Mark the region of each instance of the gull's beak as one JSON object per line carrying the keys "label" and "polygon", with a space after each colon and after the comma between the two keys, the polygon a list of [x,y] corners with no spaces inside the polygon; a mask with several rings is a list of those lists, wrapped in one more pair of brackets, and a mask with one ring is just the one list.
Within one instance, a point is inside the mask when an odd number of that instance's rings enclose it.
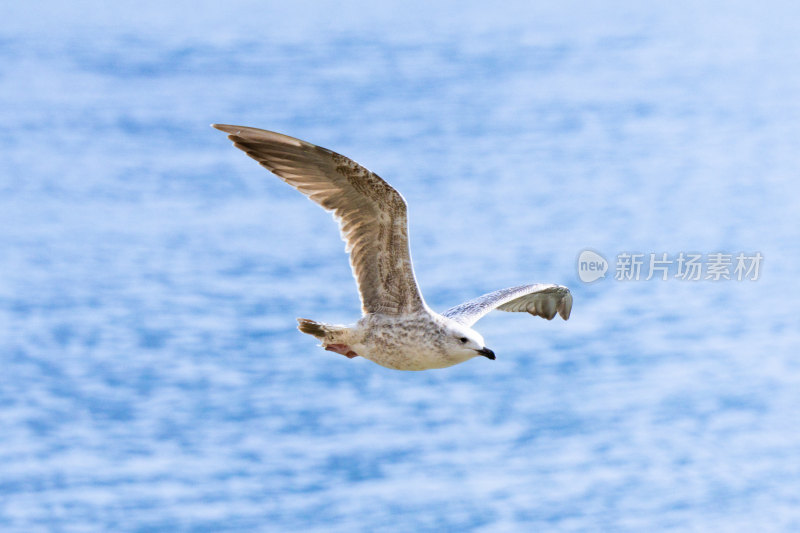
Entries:
{"label": "gull's beak", "polygon": [[485,347],[479,350],[476,350],[478,354],[482,355],[486,357],[491,360],[495,360],[497,358],[496,357],[493,351]]}

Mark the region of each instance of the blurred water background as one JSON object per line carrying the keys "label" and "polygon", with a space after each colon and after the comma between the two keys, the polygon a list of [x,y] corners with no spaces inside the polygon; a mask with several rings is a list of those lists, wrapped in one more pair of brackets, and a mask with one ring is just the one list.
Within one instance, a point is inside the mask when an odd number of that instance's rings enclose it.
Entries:
{"label": "blurred water background", "polygon": [[[794,3],[690,3],[484,3],[148,2],[35,2],[0,7],[0,529],[4,531],[797,531],[800,527],[800,376],[797,289],[800,146],[800,10]],[[330,216],[234,149],[210,122],[250,125],[287,133],[346,154],[388,179],[409,201],[411,246],[420,283],[429,305],[440,311],[480,293],[524,282],[556,282],[572,287],[576,304],[569,322],[501,313],[490,314],[476,327],[499,356],[425,373],[403,373],[322,351],[294,328],[296,316],[349,324],[359,317],[358,299],[337,229]],[[765,257],[758,281],[614,281],[613,259],[622,252],[759,252]],[[576,258],[585,247],[600,251],[613,263],[608,278],[587,286],[577,279]]]}

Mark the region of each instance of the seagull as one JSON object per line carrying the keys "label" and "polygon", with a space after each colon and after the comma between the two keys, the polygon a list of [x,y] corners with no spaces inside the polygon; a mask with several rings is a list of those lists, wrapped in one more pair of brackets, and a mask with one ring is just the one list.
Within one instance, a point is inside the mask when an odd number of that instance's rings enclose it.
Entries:
{"label": "seagull", "polygon": [[284,181],[333,214],[339,225],[359,292],[363,317],[351,326],[336,325],[298,318],[298,330],[319,339],[324,349],[352,358],[361,356],[389,369],[415,371],[449,367],[479,356],[495,360],[495,353],[486,347],[483,337],[470,326],[493,309],[511,312],[525,312],[551,320],[557,313],[566,321],[570,316],[573,299],[568,287],[552,284],[531,284],[512,287],[488,293],[439,313],[432,310],[425,302],[416,281],[409,249],[406,202],[398,192],[380,177],[347,157],[307,142],[275,132],[244,126],[212,124],[214,128],[225,132],[234,145]]}

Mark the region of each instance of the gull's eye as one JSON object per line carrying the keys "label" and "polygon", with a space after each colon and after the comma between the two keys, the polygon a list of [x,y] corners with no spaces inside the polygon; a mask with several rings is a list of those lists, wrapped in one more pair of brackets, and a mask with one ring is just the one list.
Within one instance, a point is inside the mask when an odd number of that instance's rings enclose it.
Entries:
{"label": "gull's eye", "polygon": [[462,337],[459,339],[462,344],[466,344],[468,341],[469,340],[465,337]]}

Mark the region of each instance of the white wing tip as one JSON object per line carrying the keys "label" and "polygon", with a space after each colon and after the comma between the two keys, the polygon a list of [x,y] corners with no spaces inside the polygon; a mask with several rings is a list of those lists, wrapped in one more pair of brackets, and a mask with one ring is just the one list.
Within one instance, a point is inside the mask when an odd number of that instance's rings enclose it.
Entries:
{"label": "white wing tip", "polygon": [[557,308],[558,313],[562,318],[564,320],[568,320],[570,316],[572,308],[573,302],[573,298],[569,289],[565,288],[566,292],[559,302]]}
{"label": "white wing tip", "polygon": [[572,310],[573,298],[568,288],[560,285],[552,285],[546,290],[543,298],[539,300],[538,304],[534,302],[533,307],[528,312],[536,316],[539,316],[548,320],[552,320],[557,315],[561,316],[563,320],[568,320]]}

